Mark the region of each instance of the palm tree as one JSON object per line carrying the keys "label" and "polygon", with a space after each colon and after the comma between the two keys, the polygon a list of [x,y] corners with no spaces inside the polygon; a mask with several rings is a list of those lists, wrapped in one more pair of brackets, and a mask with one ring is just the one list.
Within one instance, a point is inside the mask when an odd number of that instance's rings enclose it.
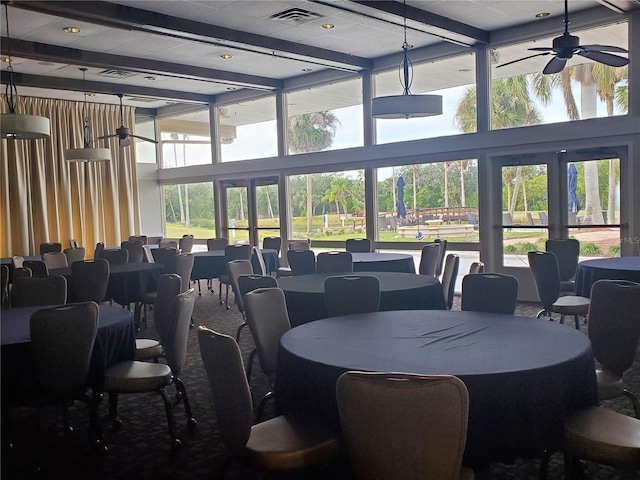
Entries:
{"label": "palm tree", "polygon": [[350,179],[346,178],[336,178],[331,180],[330,189],[326,191],[326,193],[322,200],[328,202],[335,202],[337,213],[340,214],[340,210],[339,205],[342,205],[344,214],[347,215],[347,198],[353,196]]}
{"label": "palm tree", "polygon": [[[289,149],[291,153],[304,153],[320,151],[329,148],[333,143],[337,127],[340,123],[338,119],[333,112],[329,111],[318,112],[303,114],[289,117],[288,128],[288,139]],[[307,200],[307,236],[309,236],[312,229],[313,203],[312,195],[313,191],[311,174],[307,174],[306,180]]]}

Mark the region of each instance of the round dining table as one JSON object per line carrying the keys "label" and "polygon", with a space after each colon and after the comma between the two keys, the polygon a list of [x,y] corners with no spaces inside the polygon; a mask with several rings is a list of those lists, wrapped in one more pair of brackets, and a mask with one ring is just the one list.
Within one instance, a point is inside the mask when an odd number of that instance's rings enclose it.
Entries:
{"label": "round dining table", "polygon": [[[437,309],[442,310],[446,308],[442,286],[438,279],[428,276],[408,273],[388,272],[355,272],[377,277],[380,283],[380,311],[402,310]],[[301,275],[279,278],[278,285],[284,292],[291,325],[295,326],[328,317],[325,306],[324,283],[326,277],[340,275],[335,273],[323,274]]]}
{"label": "round dining table", "polygon": [[[217,278],[226,273],[225,250],[212,250],[210,251],[194,252],[194,265],[191,274],[191,279],[193,281],[206,279]],[[278,251],[274,249],[260,249],[267,271],[266,273],[277,272],[279,266]],[[252,254],[252,264],[254,271],[258,271],[260,265]]]}
{"label": "round dining table", "polygon": [[590,297],[591,287],[596,281],[604,279],[613,280],[627,280],[640,283],[640,256],[632,256],[628,257],[604,258],[600,259],[586,260],[579,263],[576,270],[576,294],[585,297]]}
{"label": "round dining table", "polygon": [[414,261],[413,257],[409,254],[395,253],[382,253],[372,252],[370,253],[352,253],[353,269],[356,272],[393,272],[416,273]]}
{"label": "round dining table", "polygon": [[510,462],[517,458],[537,458],[546,450],[553,452],[560,448],[563,436],[563,418],[567,413],[598,403],[594,360],[589,340],[584,334],[561,324],[530,318],[488,313],[434,310],[430,311],[389,311],[323,319],[293,328],[282,336],[279,350],[276,389],[276,405],[279,413],[302,412],[320,418],[339,433],[340,425],[336,400],[336,381],[345,371],[400,372],[429,375],[456,375],[465,383],[469,393],[469,420],[464,463],[470,466],[480,466],[492,462]]}

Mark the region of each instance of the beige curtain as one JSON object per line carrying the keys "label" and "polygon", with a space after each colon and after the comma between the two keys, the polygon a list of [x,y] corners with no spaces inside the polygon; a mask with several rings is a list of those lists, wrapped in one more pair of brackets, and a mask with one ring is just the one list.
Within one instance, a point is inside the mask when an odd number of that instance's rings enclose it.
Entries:
{"label": "beige curtain", "polygon": [[[104,242],[106,246],[117,245],[131,234],[139,232],[140,222],[134,145],[119,148],[117,138],[95,141],[92,146],[111,149],[112,160],[108,162],[78,163],[64,161],[64,151],[69,148],[83,148],[83,103],[21,96],[17,113],[45,116],[51,120],[51,136],[46,140],[1,140],[0,256],[27,255],[38,254],[40,242],[59,241],[67,249],[69,239],[76,239],[80,245],[87,248],[87,257],[91,259],[96,242]],[[86,110],[94,137],[113,133],[120,124],[119,106],[88,103]],[[124,107],[124,124],[133,129],[135,119],[133,107]],[[0,111],[7,112],[4,96]]]}

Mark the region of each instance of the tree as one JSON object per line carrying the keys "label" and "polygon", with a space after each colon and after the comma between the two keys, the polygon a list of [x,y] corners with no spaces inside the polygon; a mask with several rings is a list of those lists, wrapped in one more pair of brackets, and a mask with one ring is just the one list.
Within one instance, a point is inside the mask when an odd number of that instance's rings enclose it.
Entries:
{"label": "tree", "polygon": [[326,192],[323,201],[335,202],[337,214],[340,214],[339,204],[343,205],[343,213],[347,215],[347,198],[353,196],[351,181],[347,178],[335,178],[331,182],[331,187]]}
{"label": "tree", "polygon": [[[334,113],[330,111],[317,112],[304,114],[289,117],[288,134],[288,140],[289,148],[292,153],[306,153],[324,150],[330,147],[333,143],[337,127],[340,123]],[[311,174],[308,174],[306,179],[307,201],[306,216],[307,214],[307,236],[311,234],[312,226],[313,206],[312,195],[313,191]]]}

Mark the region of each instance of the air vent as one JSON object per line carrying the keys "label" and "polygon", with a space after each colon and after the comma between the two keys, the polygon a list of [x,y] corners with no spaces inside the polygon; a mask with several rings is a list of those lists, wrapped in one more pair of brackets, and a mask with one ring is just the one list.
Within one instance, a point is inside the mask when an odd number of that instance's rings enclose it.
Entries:
{"label": "air vent", "polygon": [[136,73],[132,72],[114,69],[108,69],[99,73],[98,75],[111,78],[116,78],[123,79],[132,77],[137,75]]}
{"label": "air vent", "polygon": [[286,23],[292,25],[300,25],[323,17],[323,15],[313,12],[309,11],[299,8],[293,8],[288,10],[280,12],[270,16],[269,18],[276,21]]}

